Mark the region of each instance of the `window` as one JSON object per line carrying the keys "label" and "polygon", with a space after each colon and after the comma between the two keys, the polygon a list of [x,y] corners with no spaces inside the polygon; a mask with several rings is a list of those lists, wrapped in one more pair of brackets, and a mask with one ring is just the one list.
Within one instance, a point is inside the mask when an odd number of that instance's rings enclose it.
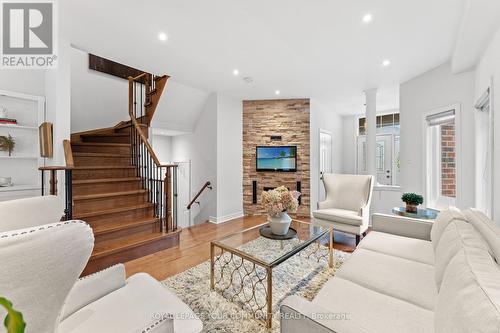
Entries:
{"label": "window", "polygon": [[457,130],[455,118],[455,109],[451,109],[430,114],[425,118],[426,124],[426,186],[427,206],[437,209],[447,208],[451,205],[456,205],[457,183]]}
{"label": "window", "polygon": [[[376,133],[376,157],[377,183],[381,185],[399,185],[400,175],[399,150],[399,134],[400,130],[399,117],[399,112],[377,116],[376,121],[377,126]],[[367,174],[366,155],[366,129],[365,131],[366,118],[360,117],[358,121],[357,156],[357,170],[358,174]]]}

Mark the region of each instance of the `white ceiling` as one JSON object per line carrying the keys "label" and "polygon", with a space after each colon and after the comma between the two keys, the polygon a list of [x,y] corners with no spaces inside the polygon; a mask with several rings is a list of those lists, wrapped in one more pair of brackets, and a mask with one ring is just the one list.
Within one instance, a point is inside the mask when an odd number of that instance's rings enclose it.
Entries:
{"label": "white ceiling", "polygon": [[[228,0],[151,0],[147,1],[127,0],[70,0],[62,2],[63,14],[71,18],[70,34],[72,43],[81,48],[129,65],[158,73],[167,73],[176,81],[196,88],[224,93],[243,99],[276,98],[273,91],[280,89],[280,98],[308,97],[320,100],[342,114],[356,114],[363,110],[363,89],[381,87],[379,110],[398,108],[398,84],[437,66],[449,60],[455,45],[464,8],[464,0],[257,0],[248,1]],[[370,24],[362,24],[361,19],[365,13],[372,13],[375,20]],[[163,43],[156,38],[160,30],[167,33],[168,41]],[[382,68],[381,63],[386,58],[391,60],[391,66]],[[250,75],[255,81],[249,85],[241,79]],[[240,76],[235,78],[232,74],[234,67],[240,70]]]}

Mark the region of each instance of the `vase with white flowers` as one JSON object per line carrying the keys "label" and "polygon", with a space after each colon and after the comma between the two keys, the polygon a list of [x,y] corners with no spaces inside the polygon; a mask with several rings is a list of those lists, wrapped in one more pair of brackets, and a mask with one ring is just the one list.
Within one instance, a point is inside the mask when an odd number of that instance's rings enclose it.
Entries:
{"label": "vase with white flowers", "polygon": [[297,191],[290,191],[284,185],[279,187],[262,193],[261,200],[262,205],[268,214],[268,221],[271,228],[271,232],[276,235],[287,235],[291,223],[291,219],[287,212],[293,213],[297,211],[299,205],[298,198],[300,197],[301,193]]}

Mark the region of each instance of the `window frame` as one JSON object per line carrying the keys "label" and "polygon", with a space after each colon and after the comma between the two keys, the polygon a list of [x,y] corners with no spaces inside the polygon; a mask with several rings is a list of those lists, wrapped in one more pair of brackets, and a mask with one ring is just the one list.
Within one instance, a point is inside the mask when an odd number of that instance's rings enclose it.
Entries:
{"label": "window frame", "polygon": [[[424,186],[424,205],[428,208],[439,210],[446,209],[450,204],[449,198],[438,194],[436,202],[430,202],[431,194],[430,181],[427,176],[428,174],[428,162],[433,151],[429,149],[428,131],[429,127],[427,121],[427,117],[447,111],[452,110],[456,111],[454,120],[455,126],[455,176],[456,184],[454,205],[460,207],[462,202],[462,137],[461,114],[461,103],[456,103],[446,106],[437,108],[424,112],[422,119],[422,134],[423,138],[422,153],[423,158],[422,165],[422,178]],[[438,174],[438,178],[442,177]]]}

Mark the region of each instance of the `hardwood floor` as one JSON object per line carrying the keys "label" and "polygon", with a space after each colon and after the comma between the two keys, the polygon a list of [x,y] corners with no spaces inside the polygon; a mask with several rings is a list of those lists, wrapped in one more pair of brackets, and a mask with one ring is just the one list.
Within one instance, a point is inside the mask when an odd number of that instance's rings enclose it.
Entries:
{"label": "hardwood floor", "polygon": [[[151,254],[125,263],[127,274],[128,276],[140,272],[144,272],[148,273],[160,281],[166,278],[184,271],[201,263],[209,259],[210,249],[210,242],[221,238],[237,231],[264,223],[266,219],[265,215],[240,218],[220,224],[215,224],[207,222],[193,227],[183,229],[180,238],[179,245],[174,247]],[[334,248],[340,250],[348,252],[352,252],[355,247],[355,241],[354,236],[346,235],[342,233],[335,233],[334,237],[335,239]],[[309,217],[296,217],[302,221],[310,221]]]}

